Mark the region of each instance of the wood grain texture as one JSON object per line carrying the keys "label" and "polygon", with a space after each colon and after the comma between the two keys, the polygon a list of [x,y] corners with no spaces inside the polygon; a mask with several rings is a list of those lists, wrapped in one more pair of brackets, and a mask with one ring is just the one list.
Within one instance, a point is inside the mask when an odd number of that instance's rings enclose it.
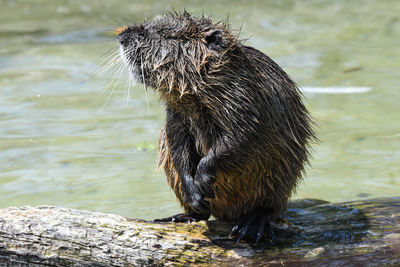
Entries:
{"label": "wood grain texture", "polygon": [[221,221],[213,221],[188,224],[176,224],[172,223],[162,224],[128,219],[117,215],[47,206],[31,207],[11,207],[0,211],[0,266],[128,266],[205,264],[210,265],[260,265],[276,266],[292,264],[312,266],[316,265],[333,266],[355,264],[373,266],[380,266],[384,264],[400,264],[400,198],[387,198],[336,204],[327,204],[312,200],[304,200],[291,203],[285,217],[288,222],[275,226],[275,231],[278,237],[277,244],[273,248],[253,247],[251,243],[243,242],[239,244],[226,238],[232,225]]}

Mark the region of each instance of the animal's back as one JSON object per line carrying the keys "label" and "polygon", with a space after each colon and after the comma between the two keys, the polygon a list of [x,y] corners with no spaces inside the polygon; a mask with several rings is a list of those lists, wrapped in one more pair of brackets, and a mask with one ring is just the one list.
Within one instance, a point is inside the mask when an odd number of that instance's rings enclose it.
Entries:
{"label": "animal's back", "polygon": [[[232,84],[236,83],[240,86],[217,86],[210,92],[205,93],[200,100],[204,109],[182,115],[188,128],[188,133],[195,143],[200,144],[212,143],[204,150],[204,146],[196,146],[197,150],[192,152],[197,154],[199,159],[208,154],[208,147],[233,146],[237,148],[225,157],[221,163],[225,168],[220,166],[213,189],[215,194],[215,198],[208,198],[211,208],[211,214],[218,218],[231,221],[236,220],[248,212],[255,209],[268,210],[272,216],[277,216],[285,207],[288,199],[302,175],[303,168],[308,156],[307,142],[313,135],[309,115],[301,100],[301,95],[295,84],[281,68],[265,54],[251,47],[243,47],[246,57],[238,62],[234,60],[229,64],[244,64],[245,68],[238,65],[236,73],[230,73],[236,77],[226,77]],[[182,205],[186,210],[190,209],[183,198],[179,176],[174,167],[168,147],[172,145],[168,140],[165,128],[174,128],[166,123],[160,137],[159,156],[161,164],[164,168],[168,182],[175,192]],[[208,121],[200,120],[205,115],[198,112],[207,113]],[[222,135],[224,140],[219,139]]]}

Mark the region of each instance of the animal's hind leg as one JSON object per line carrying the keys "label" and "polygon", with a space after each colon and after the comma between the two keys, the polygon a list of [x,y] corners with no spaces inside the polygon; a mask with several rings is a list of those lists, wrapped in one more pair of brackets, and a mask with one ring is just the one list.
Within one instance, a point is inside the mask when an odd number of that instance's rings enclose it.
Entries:
{"label": "animal's hind leg", "polygon": [[249,212],[244,215],[240,218],[238,222],[233,228],[229,236],[230,238],[234,235],[238,235],[237,243],[243,238],[247,236],[254,240],[256,245],[262,238],[266,238],[267,245],[272,245],[274,238],[274,234],[270,220],[269,213],[259,209],[254,210]]}

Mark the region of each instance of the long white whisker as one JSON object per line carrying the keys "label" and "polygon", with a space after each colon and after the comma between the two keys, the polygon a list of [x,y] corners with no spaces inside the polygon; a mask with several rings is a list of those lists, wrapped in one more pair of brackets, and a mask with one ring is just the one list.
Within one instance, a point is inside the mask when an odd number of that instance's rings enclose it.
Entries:
{"label": "long white whisker", "polygon": [[147,88],[144,75],[143,61],[142,54],[141,57],[141,62],[142,78],[144,86],[145,95],[146,99],[146,104],[148,113],[150,114],[150,110],[148,101]]}
{"label": "long white whisker", "polygon": [[[125,66],[121,64],[116,66],[117,68],[117,69],[114,74],[113,77],[112,77],[110,82],[105,86],[104,87],[101,92],[99,96],[100,98],[105,92],[106,90],[107,92],[107,88],[109,88],[113,82],[114,82],[121,71],[121,69]],[[112,66],[115,67],[115,66],[116,65]]]}
{"label": "long white whisker", "polygon": [[96,68],[95,68],[89,73],[88,78],[98,74],[104,73],[108,68],[110,64],[111,65],[115,62],[113,62],[116,58],[117,53],[115,52],[107,56],[98,64]]}
{"label": "long white whisker", "polygon": [[116,56],[118,52],[116,51],[115,51],[110,54],[104,56],[104,60],[103,58],[102,60],[99,64],[98,62],[98,67],[97,69],[100,67],[107,61],[111,58],[115,56],[115,54]]}
{"label": "long white whisker", "polygon": [[132,83],[132,79],[131,75],[129,75],[128,84],[127,96],[126,105],[129,106],[130,95],[130,91]]}
{"label": "long white whisker", "polygon": [[150,114],[149,102],[148,99],[147,88],[146,86],[144,91],[145,91],[146,104],[148,113]]}
{"label": "long white whisker", "polygon": [[113,94],[117,84],[118,84],[119,81],[122,76],[122,74],[126,68],[126,65],[123,65],[122,69],[121,67],[120,69],[117,80],[116,80],[108,97],[102,108],[104,108],[107,104],[109,100]]}
{"label": "long white whisker", "polygon": [[113,67],[113,64],[121,62],[120,61],[120,59],[117,53],[116,55],[112,55],[114,56],[108,61],[110,62],[107,63],[101,68],[97,71],[97,74],[102,74],[109,70],[112,65]]}

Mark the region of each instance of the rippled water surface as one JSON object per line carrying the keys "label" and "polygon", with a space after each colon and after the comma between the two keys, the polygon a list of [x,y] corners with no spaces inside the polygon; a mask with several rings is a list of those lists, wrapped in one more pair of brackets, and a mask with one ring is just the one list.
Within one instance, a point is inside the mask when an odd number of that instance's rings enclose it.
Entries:
{"label": "rippled water surface", "polygon": [[[250,1],[192,1],[188,2],[138,1],[64,1],[57,0],[19,1],[0,0],[0,207],[46,204],[116,213],[131,217],[150,218],[165,216],[181,210],[167,184],[163,172],[156,171],[158,133],[164,118],[164,112],[156,94],[149,90],[146,96],[143,85],[136,85],[128,92],[127,76],[123,76],[118,83],[111,83],[117,68],[112,68],[102,73],[90,74],[119,47],[110,32],[114,27],[130,22],[140,22],[168,10],[185,8],[195,14],[210,13],[215,20],[222,19],[228,15],[233,29],[238,30],[242,25],[241,36],[249,39],[247,43],[258,48],[273,58],[304,88],[307,105],[319,124],[318,133],[321,143],[314,146],[312,165],[294,198],[316,198],[332,201],[354,200],[367,197],[398,196],[400,191],[400,2],[396,0],[388,1]],[[356,87],[368,88],[359,91]]]}

